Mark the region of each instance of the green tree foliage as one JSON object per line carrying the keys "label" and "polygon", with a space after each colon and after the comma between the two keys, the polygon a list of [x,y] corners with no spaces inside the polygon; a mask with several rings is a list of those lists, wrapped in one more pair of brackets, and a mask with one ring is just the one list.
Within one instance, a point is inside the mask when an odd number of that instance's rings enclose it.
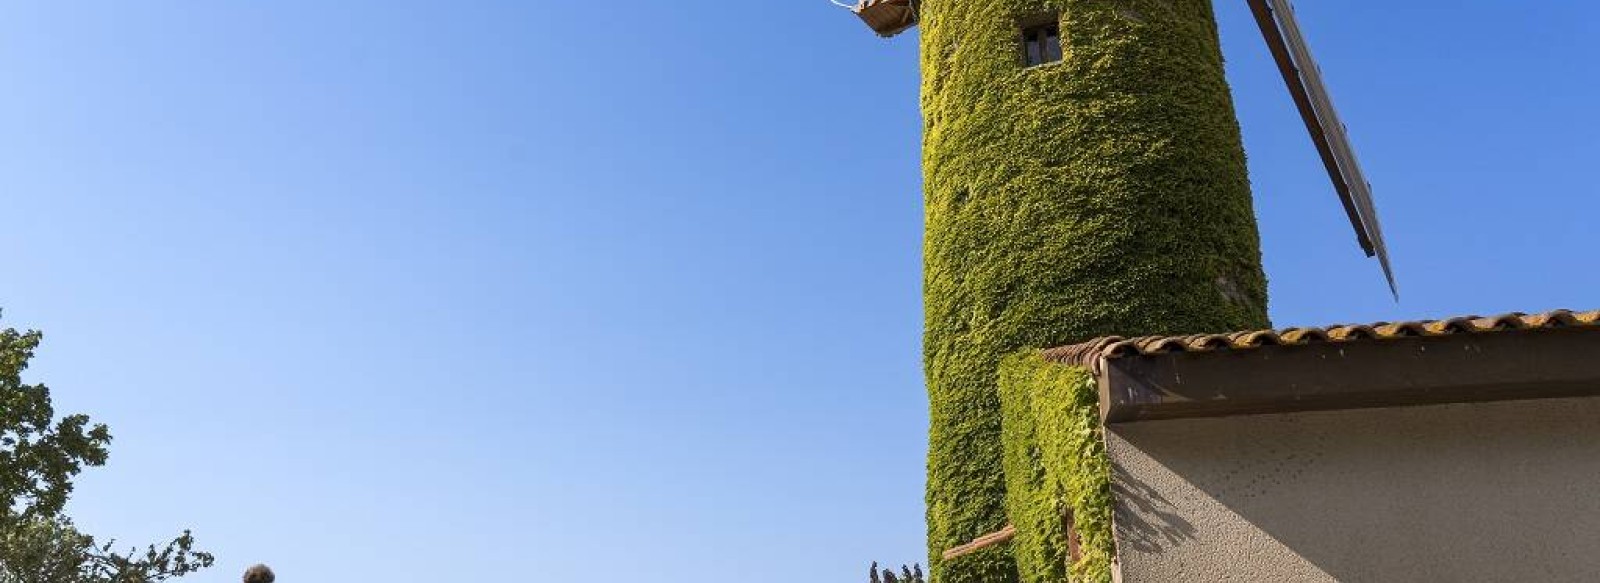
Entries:
{"label": "green tree foliage", "polygon": [[[931,572],[938,583],[1010,583],[1019,579],[1010,546],[999,546],[944,564],[941,552],[1007,525],[1000,397],[996,389],[1001,358],[1022,349],[1068,344],[1102,336],[1218,332],[1266,327],[1266,291],[1242,145],[1209,0],[1023,0],[924,0],[921,4],[925,196],[925,360],[931,407],[927,505]],[[1025,68],[1019,47],[1022,24],[1058,18],[1065,58],[1057,63]]]}
{"label": "green tree foliage", "polygon": [[115,542],[97,543],[95,538],[78,530],[62,512],[72,492],[72,479],[86,467],[104,466],[111,437],[107,426],[92,423],[86,415],[67,415],[58,420],[46,385],[23,383],[22,375],[43,337],[37,331],[21,332],[9,328],[0,330],[0,583],[151,583],[181,576],[211,566],[214,560],[210,554],[193,550],[193,537],[187,531],[169,543],[123,554],[115,551]]}
{"label": "green tree foliage", "polygon": [[153,583],[179,577],[210,566],[214,560],[210,554],[193,550],[193,535],[187,531],[162,547],[152,545],[141,551],[135,549],[125,554],[115,551],[115,541],[97,544],[94,538],[77,530],[67,518],[31,521],[0,536],[0,583]]}
{"label": "green tree foliage", "polygon": [[105,425],[90,426],[88,416],[72,415],[56,421],[48,387],[38,384],[30,385],[22,382],[21,375],[43,337],[37,332],[20,333],[13,329],[0,330],[0,527],[10,528],[18,524],[59,515],[72,490],[71,479],[85,467],[105,464],[110,435]]}

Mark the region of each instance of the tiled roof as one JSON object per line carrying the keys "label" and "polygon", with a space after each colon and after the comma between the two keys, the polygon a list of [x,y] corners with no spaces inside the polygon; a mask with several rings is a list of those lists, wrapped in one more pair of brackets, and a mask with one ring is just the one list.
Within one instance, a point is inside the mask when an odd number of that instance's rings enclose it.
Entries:
{"label": "tiled roof", "polygon": [[1376,342],[1409,338],[1491,333],[1520,330],[1537,330],[1582,327],[1600,327],[1600,311],[1577,313],[1566,309],[1532,315],[1516,313],[1487,318],[1474,316],[1439,320],[1361,325],[1341,325],[1321,328],[1311,327],[1245,332],[1180,336],[1158,336],[1135,338],[1108,337],[1085,343],[1046,350],[1045,357],[1053,361],[1096,368],[1102,359],[1181,352],[1186,353],[1204,353],[1234,350],[1246,350],[1266,346],[1294,346],[1325,343]]}

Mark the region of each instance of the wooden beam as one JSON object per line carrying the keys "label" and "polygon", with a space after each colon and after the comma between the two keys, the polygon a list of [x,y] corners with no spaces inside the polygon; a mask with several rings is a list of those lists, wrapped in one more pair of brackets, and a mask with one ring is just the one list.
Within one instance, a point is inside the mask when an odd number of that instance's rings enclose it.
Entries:
{"label": "wooden beam", "polygon": [[948,561],[978,552],[984,549],[1009,542],[1015,537],[1016,531],[1014,526],[1009,525],[1000,531],[982,536],[966,544],[946,550],[942,556],[944,560]]}
{"label": "wooden beam", "polygon": [[880,36],[887,38],[894,36],[917,25],[919,8],[917,0],[862,0],[853,11]]}
{"label": "wooden beam", "polygon": [[1247,350],[1194,353],[1182,352],[1110,359],[1101,380],[1102,413],[1107,424],[1173,419],[1466,403],[1600,396],[1600,328],[1576,327],[1397,339],[1383,341],[1311,344],[1300,346],[1267,346]]}
{"label": "wooden beam", "polygon": [[1249,4],[1270,51],[1319,153],[1365,254],[1378,259],[1392,292],[1398,297],[1397,287],[1370,188],[1324,82],[1287,0],[1249,0]]}

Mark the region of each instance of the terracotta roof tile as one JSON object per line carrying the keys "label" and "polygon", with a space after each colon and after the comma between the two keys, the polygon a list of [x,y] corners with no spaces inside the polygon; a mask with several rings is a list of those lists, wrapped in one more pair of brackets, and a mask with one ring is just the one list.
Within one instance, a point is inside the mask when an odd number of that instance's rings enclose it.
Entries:
{"label": "terracotta roof tile", "polygon": [[1131,338],[1110,337],[1044,351],[1045,357],[1053,361],[1097,368],[1100,360],[1178,352],[1197,353],[1250,349],[1266,346],[1295,346],[1311,344],[1398,340],[1406,338],[1491,333],[1507,331],[1553,329],[1575,327],[1600,327],[1600,311],[1582,312],[1558,310],[1539,314],[1512,313],[1493,317],[1468,316],[1437,320],[1391,323],[1385,322],[1363,325],[1339,325],[1319,328],[1309,327],[1217,334]]}

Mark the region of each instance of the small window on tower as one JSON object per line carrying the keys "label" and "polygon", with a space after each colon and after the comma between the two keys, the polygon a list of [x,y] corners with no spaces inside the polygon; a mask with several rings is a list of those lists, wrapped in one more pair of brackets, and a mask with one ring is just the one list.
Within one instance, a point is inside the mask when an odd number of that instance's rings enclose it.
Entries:
{"label": "small window on tower", "polygon": [[1024,60],[1026,66],[1035,66],[1060,61],[1063,57],[1059,26],[1056,21],[1024,27],[1022,35]]}

